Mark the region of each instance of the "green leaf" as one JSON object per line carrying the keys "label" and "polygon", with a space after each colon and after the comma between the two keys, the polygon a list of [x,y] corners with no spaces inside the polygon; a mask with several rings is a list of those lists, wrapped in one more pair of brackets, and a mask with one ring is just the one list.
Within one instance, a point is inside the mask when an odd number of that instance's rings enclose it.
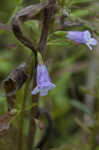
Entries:
{"label": "green leaf", "polygon": [[56,88],[51,91],[50,93],[51,97],[53,100],[53,105],[58,106],[54,108],[53,113],[55,117],[58,117],[63,114],[67,112],[68,112],[70,105],[67,104],[69,104],[68,101],[69,99],[67,90],[68,84],[70,77],[71,73],[69,72],[67,73],[62,74],[58,79],[57,78],[55,85],[56,83]]}
{"label": "green leaf", "polygon": [[[75,4],[80,3],[84,3],[93,2],[93,0],[74,0],[70,3]],[[95,3],[97,0],[94,0]]]}
{"label": "green leaf", "polygon": [[15,0],[15,1],[17,5],[20,1],[21,0]]}
{"label": "green leaf", "polygon": [[66,31],[59,31],[52,33],[57,36],[61,36],[65,37],[66,33]]}
{"label": "green leaf", "polygon": [[89,115],[89,116],[93,116],[93,114],[89,108],[87,106],[76,100],[71,100],[70,104],[78,109],[83,112]]}

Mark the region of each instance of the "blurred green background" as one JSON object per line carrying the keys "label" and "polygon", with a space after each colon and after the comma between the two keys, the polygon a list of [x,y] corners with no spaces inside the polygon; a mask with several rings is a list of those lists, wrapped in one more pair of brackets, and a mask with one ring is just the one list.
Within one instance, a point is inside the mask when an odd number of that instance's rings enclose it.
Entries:
{"label": "blurred green background", "polygon": [[[48,38],[46,50],[45,61],[46,64],[50,73],[52,82],[56,84],[56,88],[49,92],[49,95],[45,97],[40,97],[39,105],[50,113],[53,121],[53,131],[49,134],[47,142],[45,143],[44,150],[50,149],[51,150],[91,150],[91,145],[89,141],[87,136],[91,137],[93,135],[94,131],[87,135],[87,130],[94,127],[95,120],[93,116],[97,113],[96,107],[96,103],[99,99],[98,100],[99,78],[99,46],[94,47],[91,52],[86,45],[79,45],[69,40],[65,36],[67,31],[72,30],[90,30],[93,36],[98,40],[99,32],[99,0],[64,0],[62,7],[61,0],[57,0],[58,8],[56,16],[56,23],[54,26],[54,32],[50,31]],[[6,97],[2,96],[4,92],[2,85],[3,80],[19,65],[24,62],[26,62],[31,54],[31,51],[20,43],[15,37],[11,30],[10,31],[0,28],[0,86],[0,114],[3,115],[7,110]],[[11,25],[11,16],[17,11],[19,7],[23,7],[40,2],[39,0],[24,0],[21,4],[19,0],[3,0],[0,5],[0,23]],[[24,24],[24,32],[37,44],[40,37],[41,25],[36,21],[29,21]],[[11,150],[11,145],[15,146],[16,142],[11,142],[10,137],[14,131],[9,132],[8,136],[0,137],[1,145],[0,150]],[[45,129],[40,130],[38,127],[37,131],[35,143],[38,143]],[[28,118],[26,115],[25,121],[26,121],[24,129],[24,139],[27,135],[28,125]],[[62,18],[62,8],[70,15]],[[45,127],[47,123],[42,116],[41,120]],[[97,142],[99,145],[99,135]],[[4,144],[8,142],[8,145]]]}

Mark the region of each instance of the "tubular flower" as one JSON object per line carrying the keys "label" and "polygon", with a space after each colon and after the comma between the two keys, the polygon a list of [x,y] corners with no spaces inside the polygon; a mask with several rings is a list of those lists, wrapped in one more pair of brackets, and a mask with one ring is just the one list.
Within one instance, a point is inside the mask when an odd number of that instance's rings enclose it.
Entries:
{"label": "tubular flower", "polygon": [[[90,50],[92,50],[92,46],[96,46],[97,45],[97,40],[95,38],[91,38],[91,33],[90,32],[86,30],[86,31],[81,32],[81,31],[68,31],[66,37],[78,43],[85,44],[89,47]],[[93,45],[91,46],[91,45]]]}
{"label": "tubular flower", "polygon": [[37,87],[32,91],[32,95],[35,95],[40,92],[40,96],[46,96],[48,93],[48,91],[56,87],[53,83],[51,83],[48,71],[47,70],[46,65],[42,64],[39,64],[37,67]]}

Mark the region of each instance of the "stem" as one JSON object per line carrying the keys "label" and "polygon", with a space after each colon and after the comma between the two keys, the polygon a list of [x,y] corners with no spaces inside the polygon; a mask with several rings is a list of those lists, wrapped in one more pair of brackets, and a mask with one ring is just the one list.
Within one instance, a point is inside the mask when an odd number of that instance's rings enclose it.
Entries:
{"label": "stem", "polygon": [[[38,93],[37,95],[33,95],[32,98],[32,105],[33,103],[35,107],[32,108],[30,112],[30,117],[29,128],[28,141],[27,145],[28,143],[28,149],[31,150],[32,150],[34,144],[34,140],[36,131],[36,128],[35,119],[38,118],[38,99],[39,101]],[[36,87],[36,74],[37,60],[37,55],[35,58],[35,68],[33,76],[33,86]]]}
{"label": "stem", "polygon": [[[51,23],[52,17],[54,14],[56,9],[55,5],[56,7],[56,0],[49,0],[49,5],[45,8],[44,13],[43,24],[40,40],[38,46],[37,51],[41,51],[40,52],[43,56],[45,52],[44,52],[46,45],[48,34],[49,28]],[[39,113],[38,104],[38,95],[33,95],[32,98],[32,103],[36,106],[32,108],[34,109],[31,109],[30,114],[31,115],[30,120],[29,127],[28,142],[28,149],[31,150],[33,149],[34,141],[36,130],[35,119],[38,118],[38,111]],[[33,84],[35,88],[36,85],[36,71],[35,70],[33,77],[34,79]],[[36,57],[35,60],[37,62],[36,60],[38,59]],[[37,65],[36,63],[35,68]]]}
{"label": "stem", "polygon": [[38,50],[40,51],[43,56],[45,52],[44,51],[46,46],[48,35],[49,28],[51,24],[53,15],[55,14],[56,10],[56,0],[49,0],[49,5],[46,9],[45,7],[44,15],[43,24],[40,40],[38,46]]}
{"label": "stem", "polygon": [[92,133],[91,140],[91,145],[90,143],[91,147],[91,150],[96,150],[97,146],[96,141],[96,133]]}
{"label": "stem", "polygon": [[[96,118],[94,128],[92,132],[91,139],[91,150],[96,150],[98,148],[99,142],[97,142],[97,137],[99,134],[99,96],[98,96],[96,102]],[[96,94],[98,95],[98,93]]]}
{"label": "stem", "polygon": [[[90,98],[88,104],[92,104],[88,106],[90,106],[90,108],[91,110],[93,106],[93,109],[95,104],[95,112],[94,112],[96,117],[94,121],[94,125],[92,131],[92,133],[90,137],[91,139],[90,144],[90,148],[91,150],[95,150],[99,148],[99,143],[98,139],[99,135],[99,95],[97,90],[96,93],[96,104],[94,101],[95,97],[93,97],[92,101]],[[93,81],[93,87],[90,89],[94,89],[94,88],[98,89],[97,86],[98,86],[96,80],[97,82],[96,77],[99,73],[99,70],[97,69],[99,66],[99,58],[98,60],[99,56],[99,50],[98,52],[99,46],[97,45],[94,57],[93,61],[94,60],[92,63],[93,63],[93,67],[91,64],[91,68],[93,68],[93,70],[91,70],[95,73],[91,73],[94,75],[92,79]]]}
{"label": "stem", "polygon": [[39,116],[40,116],[44,115],[47,121],[47,125],[48,124],[42,137],[41,138],[41,139],[37,145],[36,148],[42,150],[43,150],[44,147],[46,142],[47,142],[50,137],[50,136],[54,130],[53,121],[50,115],[50,113],[45,110],[41,108],[39,108]]}
{"label": "stem", "polygon": [[24,91],[24,95],[23,102],[21,110],[20,119],[19,132],[18,145],[18,150],[22,150],[23,148],[23,135],[24,137],[23,132],[24,120],[24,116],[26,104],[29,92],[29,87],[31,79],[31,77],[33,69],[32,70],[33,66],[33,59],[32,61],[29,65],[28,72],[28,79],[26,83],[26,85]]}
{"label": "stem", "polygon": [[[37,8],[41,8],[40,9],[42,12],[44,9],[44,13],[43,26],[41,35],[37,50],[35,50],[34,44],[24,35],[21,29],[21,26],[20,26],[22,22],[33,19],[39,12],[35,13],[37,14],[34,13],[35,7],[33,6],[29,7],[25,9],[22,9],[19,13],[15,14],[13,18],[12,19],[12,29],[14,34],[20,42],[24,44],[26,46],[31,49],[34,54],[35,60],[35,68],[33,74],[33,85],[35,88],[36,84],[36,76],[37,58],[37,51],[39,51],[43,54],[42,55],[44,54],[44,50],[46,46],[47,38],[48,37],[49,25],[51,24],[51,20],[53,15],[54,14],[56,9],[55,4],[56,6],[56,0],[49,0],[49,3],[46,3],[41,5],[37,5]],[[31,150],[34,143],[34,139],[36,130],[35,119],[38,118],[38,95],[34,95],[33,97],[32,95],[32,102],[34,105],[35,106],[31,109],[30,114],[29,132],[28,139],[28,149]],[[22,150],[23,142],[23,130],[24,118],[24,114],[26,102],[27,96],[28,98],[28,93],[29,85],[31,78],[31,70],[29,75],[30,75],[26,84],[24,96],[24,100],[23,102],[21,115],[20,122],[19,137],[18,150]],[[29,8],[33,8],[32,9],[33,16],[31,16],[31,9]],[[32,64],[31,67],[32,68],[33,68]]]}

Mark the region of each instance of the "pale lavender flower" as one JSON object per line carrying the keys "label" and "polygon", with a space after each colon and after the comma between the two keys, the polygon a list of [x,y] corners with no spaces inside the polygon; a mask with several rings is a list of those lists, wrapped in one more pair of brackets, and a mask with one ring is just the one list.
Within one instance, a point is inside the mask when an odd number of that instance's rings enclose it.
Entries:
{"label": "pale lavender flower", "polygon": [[[78,43],[85,44],[89,47],[90,50],[92,50],[92,46],[94,46],[97,45],[97,40],[95,38],[91,38],[91,33],[90,32],[86,30],[86,31],[81,32],[81,31],[68,31],[66,37],[70,39],[73,40]],[[91,45],[93,45],[91,46]]]}
{"label": "pale lavender flower", "polygon": [[35,95],[40,92],[40,96],[46,96],[48,93],[48,91],[56,87],[53,83],[51,83],[49,75],[47,70],[46,65],[42,64],[41,64],[37,66],[37,87],[32,91],[32,95]]}

